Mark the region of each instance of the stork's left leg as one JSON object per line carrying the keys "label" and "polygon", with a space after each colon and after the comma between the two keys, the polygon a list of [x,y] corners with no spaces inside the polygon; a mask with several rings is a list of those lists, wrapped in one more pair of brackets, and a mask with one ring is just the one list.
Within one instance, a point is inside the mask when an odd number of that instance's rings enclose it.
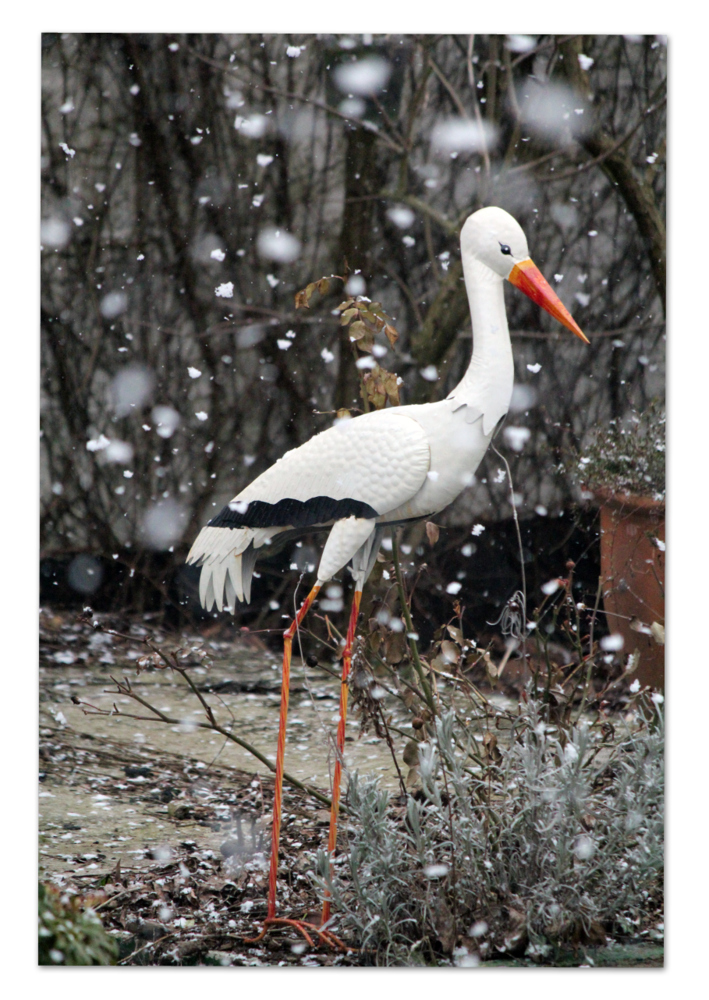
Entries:
{"label": "stork's left leg", "polygon": [[[328,843],[328,853],[332,874],[334,854],[336,845],[341,783],[342,762],[344,749],[348,694],[348,686],[347,682],[351,666],[352,648],[355,636],[362,591],[356,587],[354,594],[343,656],[343,666],[341,684],[339,718],[336,742],[336,758],[334,770]],[[326,924],[330,917],[330,894],[326,888],[322,914],[322,925]]]}

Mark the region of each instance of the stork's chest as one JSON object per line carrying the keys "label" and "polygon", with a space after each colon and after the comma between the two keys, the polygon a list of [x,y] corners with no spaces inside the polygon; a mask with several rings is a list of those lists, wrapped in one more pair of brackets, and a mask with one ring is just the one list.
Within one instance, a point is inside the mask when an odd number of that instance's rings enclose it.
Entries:
{"label": "stork's chest", "polygon": [[454,401],[444,400],[440,404],[405,407],[407,413],[419,422],[423,428],[429,443],[430,453],[430,467],[425,481],[418,492],[407,505],[406,517],[423,516],[442,509],[450,503],[468,486],[472,484],[474,474],[486,450],[493,434],[483,434],[483,421],[479,418],[469,423],[470,412],[465,406],[454,410]]}

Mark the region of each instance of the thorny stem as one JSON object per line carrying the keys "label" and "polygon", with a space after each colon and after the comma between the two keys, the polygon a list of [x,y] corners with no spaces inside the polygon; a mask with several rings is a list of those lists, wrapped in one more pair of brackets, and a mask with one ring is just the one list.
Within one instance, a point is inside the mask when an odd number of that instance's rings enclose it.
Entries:
{"label": "thorny stem", "polygon": [[412,638],[414,630],[403,582],[399,557],[398,533],[395,529],[392,533],[392,552],[400,606],[404,617],[407,633],[407,640],[411,649],[414,665],[429,709],[435,718],[437,713],[431,689],[425,674],[420,658],[416,639]]}

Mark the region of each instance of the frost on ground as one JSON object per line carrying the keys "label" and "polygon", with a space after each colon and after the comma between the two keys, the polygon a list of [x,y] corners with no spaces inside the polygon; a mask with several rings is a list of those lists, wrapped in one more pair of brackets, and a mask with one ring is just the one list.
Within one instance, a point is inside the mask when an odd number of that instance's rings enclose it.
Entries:
{"label": "frost on ground", "polygon": [[[510,964],[661,964],[662,736],[660,724],[642,725],[639,715],[608,716],[609,727],[561,729],[544,721],[532,702],[503,701],[515,711],[492,709],[493,729],[458,729],[444,716],[412,753],[398,733],[408,716],[392,715],[397,756],[415,764],[419,776],[404,797],[395,778],[383,789],[370,780],[390,756],[385,738],[362,735],[355,707],[346,755],[351,785],[344,796],[336,867],[334,930],[359,951],[341,955],[308,947],[291,929],[278,929],[254,946],[244,943],[266,913],[268,852],[273,785],[271,775],[250,756],[233,757],[213,732],[205,734],[185,714],[188,701],[177,701],[170,672],[140,664],[141,650],[70,616],[43,609],[40,622],[40,878],[67,893],[87,897],[120,947],[119,962],[146,965],[413,964],[470,966],[493,959]],[[238,732],[250,737],[257,705],[277,724],[280,658],[211,628],[210,637],[187,631],[171,640],[149,615],[111,617],[113,629],[183,647],[196,684],[219,712],[230,710]],[[322,861],[329,817],[322,804],[286,788],[278,900],[283,913],[318,919],[327,864]],[[313,683],[315,716],[305,716],[308,690],[294,669],[289,737],[303,766],[318,738],[310,718],[336,723],[338,678]],[[110,692],[110,678],[125,675],[161,710],[184,720],[181,725],[157,726],[142,718],[144,708]],[[112,705],[141,717],[83,716],[80,704]],[[457,647],[448,639],[440,645],[444,672],[456,670]],[[369,696],[392,707],[389,691],[373,682]],[[261,747],[274,746],[276,731],[256,728]],[[318,761],[319,787],[327,788],[325,756]],[[332,585],[326,595],[341,604],[341,588]],[[387,626],[395,636],[405,625],[392,617]],[[447,698],[445,678],[439,677],[439,694]],[[660,722],[661,700],[653,701]]]}

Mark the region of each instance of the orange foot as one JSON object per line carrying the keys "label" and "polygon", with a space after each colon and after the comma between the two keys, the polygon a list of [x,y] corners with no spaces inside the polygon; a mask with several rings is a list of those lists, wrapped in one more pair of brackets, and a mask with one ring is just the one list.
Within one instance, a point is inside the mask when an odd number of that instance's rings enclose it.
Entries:
{"label": "orange foot", "polygon": [[316,926],[307,922],[288,918],[266,917],[261,931],[256,938],[243,938],[245,943],[254,944],[260,942],[268,932],[269,927],[276,925],[282,925],[294,927],[306,940],[311,947],[316,947],[310,933],[316,934],[326,946],[343,951],[351,950],[343,941],[330,931]]}

